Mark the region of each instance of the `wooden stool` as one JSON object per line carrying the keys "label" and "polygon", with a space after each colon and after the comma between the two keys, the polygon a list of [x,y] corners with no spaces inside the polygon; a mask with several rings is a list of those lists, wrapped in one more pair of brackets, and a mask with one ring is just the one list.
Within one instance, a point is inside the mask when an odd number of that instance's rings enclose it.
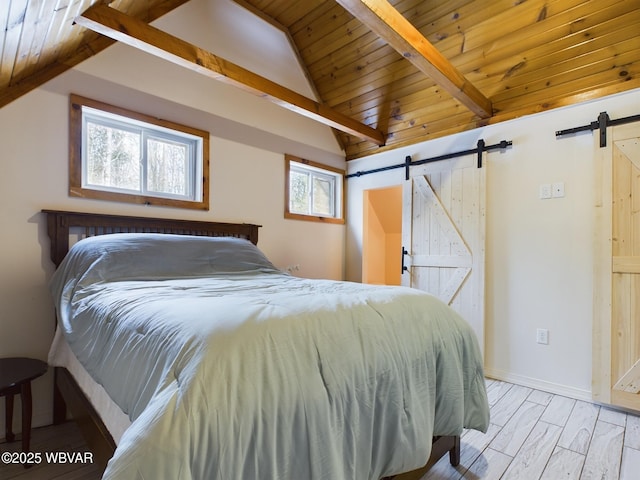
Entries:
{"label": "wooden stool", "polygon": [[32,410],[31,381],[47,372],[47,363],[39,360],[27,358],[0,358],[0,396],[6,396],[5,422],[6,434],[6,441],[10,442],[14,440],[15,436],[12,430],[12,426],[14,398],[15,394],[21,394],[22,416],[22,451],[25,452],[29,451]]}

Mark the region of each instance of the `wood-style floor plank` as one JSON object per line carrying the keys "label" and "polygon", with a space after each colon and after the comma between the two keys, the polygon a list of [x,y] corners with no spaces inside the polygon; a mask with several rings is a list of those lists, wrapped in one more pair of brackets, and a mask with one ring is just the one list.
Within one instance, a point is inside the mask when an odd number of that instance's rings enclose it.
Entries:
{"label": "wood-style floor plank", "polygon": [[561,432],[561,427],[546,422],[540,421],[535,426],[502,478],[506,480],[530,480],[540,478],[543,473],[559,437]]}
{"label": "wood-style floor plank", "polygon": [[490,445],[493,449],[508,455],[514,457],[530,434],[545,410],[544,406],[531,402],[525,401],[504,426]]}
{"label": "wood-style floor plank", "polygon": [[638,476],[638,472],[640,472],[640,451],[632,448],[624,447],[623,452],[621,465],[620,480],[635,480]]}
{"label": "wood-style floor plank", "polygon": [[598,407],[592,404],[581,401],[577,401],[569,417],[558,443],[560,447],[585,455],[588,449],[598,415]]}
{"label": "wood-style floor plank", "polygon": [[623,426],[612,424],[598,419],[589,449],[581,478],[581,480],[618,480],[620,473],[620,467],[622,454],[623,442],[625,428]]}
{"label": "wood-style floor plank", "polygon": [[491,408],[491,424],[486,435],[472,430],[464,432],[461,438],[461,464],[455,468],[449,464],[448,458],[443,458],[420,480],[593,480],[638,480],[640,470],[640,415],[632,414],[574,399],[503,382],[487,379],[487,391]]}
{"label": "wood-style floor plank", "polygon": [[[48,462],[46,458],[46,452],[62,452],[69,453],[78,452],[84,456],[84,452],[90,452],[75,422],[68,422],[58,426],[34,428],[31,433],[31,440],[30,451],[41,454],[41,462],[28,468],[18,464],[7,465],[0,462],[0,479],[5,480],[99,480],[102,475],[102,469],[95,464]],[[21,435],[17,435],[15,441],[8,443],[0,443],[0,452],[21,452]]]}
{"label": "wood-style floor plank", "polygon": [[585,460],[585,456],[573,451],[557,446],[554,451],[541,477],[541,480],[578,480]]}
{"label": "wood-style floor plank", "polygon": [[575,405],[576,400],[560,396],[554,396],[552,400],[546,409],[541,419],[543,421],[557,426],[564,427]]}

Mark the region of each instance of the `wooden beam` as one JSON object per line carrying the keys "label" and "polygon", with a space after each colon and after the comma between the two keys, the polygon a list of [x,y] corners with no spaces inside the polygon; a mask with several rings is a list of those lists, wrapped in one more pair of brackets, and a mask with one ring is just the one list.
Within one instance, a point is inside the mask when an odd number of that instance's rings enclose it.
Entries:
{"label": "wooden beam", "polygon": [[233,85],[253,94],[267,99],[281,106],[364,140],[383,146],[386,138],[383,133],[336,111],[327,106],[308,98],[185,41],[171,35],[103,4],[98,3],[91,7],[75,20],[77,24],[153,55],[225,83]]}
{"label": "wooden beam", "polygon": [[345,9],[411,62],[421,71],[426,74],[479,117],[488,118],[492,116],[492,103],[449,62],[422,34],[391,5],[385,0],[337,0]]}

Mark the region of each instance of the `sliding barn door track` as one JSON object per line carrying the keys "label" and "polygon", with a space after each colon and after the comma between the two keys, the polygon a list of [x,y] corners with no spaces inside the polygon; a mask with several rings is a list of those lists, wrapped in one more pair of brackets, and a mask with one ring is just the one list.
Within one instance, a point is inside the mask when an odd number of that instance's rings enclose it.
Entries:
{"label": "sliding barn door track", "polygon": [[640,115],[635,115],[618,119],[611,120],[607,112],[601,112],[599,115],[597,120],[587,125],[558,131],[556,131],[556,137],[575,134],[580,132],[587,131],[599,130],[600,140],[600,148],[606,147],[607,141],[606,131],[607,127],[640,121]]}
{"label": "sliding barn door track", "polygon": [[478,158],[477,164],[478,168],[482,168],[482,156],[483,152],[494,150],[503,150],[512,145],[512,141],[503,140],[497,144],[486,146],[484,139],[478,140],[476,148],[442,155],[420,160],[412,161],[411,156],[405,156],[405,162],[369,170],[355,172],[346,176],[346,178],[359,177],[365,175],[401,168],[405,168],[405,180],[409,180],[410,176],[409,171],[411,166],[415,166],[464,156],[472,154],[477,154]]}

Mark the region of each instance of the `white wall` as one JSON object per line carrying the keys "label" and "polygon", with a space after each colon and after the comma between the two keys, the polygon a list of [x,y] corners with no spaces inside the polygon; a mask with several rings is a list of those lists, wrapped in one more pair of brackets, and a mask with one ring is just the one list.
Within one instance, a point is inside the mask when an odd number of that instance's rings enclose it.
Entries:
{"label": "white wall", "polygon": [[[329,128],[271,104],[264,100],[120,45],[115,45],[87,62],[0,109],[0,160],[2,167],[0,178],[0,246],[0,357],[27,356],[46,360],[54,329],[54,311],[46,284],[53,270],[49,257],[45,218],[40,209],[57,209],[187,219],[261,223],[259,246],[277,266],[300,265],[299,276],[342,279],[344,270],[344,226],[284,219],[284,152],[344,168],[344,158]],[[71,92],[206,130],[211,133],[210,152],[211,208],[208,212],[141,206],[68,197],[68,97]],[[230,0],[194,0],[163,18],[162,23],[171,24],[171,16],[178,29],[196,23],[207,24],[206,15],[220,12],[219,7]],[[48,424],[51,418],[52,374],[34,381],[33,426]],[[279,79],[300,90],[304,87],[293,74]],[[16,401],[15,422],[19,430],[20,407]],[[0,415],[0,432],[4,433],[4,415]],[[241,39],[227,39],[228,45],[236,45]],[[244,29],[236,32],[239,37],[246,35]],[[0,411],[4,411],[4,397],[0,402]],[[199,41],[191,30],[191,41]]]}
{"label": "white wall", "polygon": [[[504,152],[490,152],[487,157],[486,310],[485,366],[488,375],[580,398],[590,398],[591,385],[592,273],[593,268],[594,152],[592,134],[586,133],[556,139],[555,131],[590,124],[604,110],[613,119],[640,114],[640,90],[600,100],[522,118],[354,161],[348,162],[348,173],[399,163],[409,154],[415,160],[473,148],[481,137],[489,145],[505,140],[513,140],[513,146]],[[361,271],[363,190],[401,184],[404,179],[404,169],[348,179],[347,280],[359,280]],[[565,182],[566,197],[557,199],[539,200],[539,184]],[[536,328],[549,328],[549,345],[535,344]]]}
{"label": "white wall", "polygon": [[[116,44],[79,65],[76,70],[162,98],[168,98],[182,105],[223,116],[227,120],[256,128],[265,133],[296,139],[299,151],[287,153],[344,168],[344,157],[330,128],[232,86],[160,59],[123,44]],[[296,67],[297,60],[283,33],[275,29],[237,5],[233,0],[192,0],[154,22],[154,26],[234,63],[238,64],[310,98],[313,94],[301,69]],[[226,23],[228,15],[234,15],[234,21],[243,26],[233,29]],[[256,141],[250,133],[235,140],[252,143]],[[223,37],[225,33],[234,37]]]}

